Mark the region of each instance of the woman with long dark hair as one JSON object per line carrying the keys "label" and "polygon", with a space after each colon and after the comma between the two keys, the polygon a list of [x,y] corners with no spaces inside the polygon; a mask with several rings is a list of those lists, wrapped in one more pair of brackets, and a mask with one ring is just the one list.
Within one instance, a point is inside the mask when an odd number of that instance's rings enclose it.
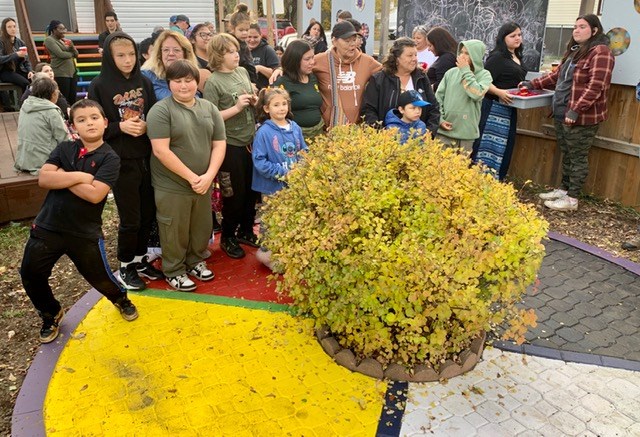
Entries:
{"label": "woman with long dark hair", "polygon": [[572,35],[560,65],[554,72],[521,85],[534,89],[555,88],[555,92],[552,106],[557,142],[562,154],[562,184],[559,188],[540,195],[546,207],[556,210],[576,210],[578,206],[578,197],[588,173],[588,155],[600,123],[607,119],[607,97],[615,61],[608,44],[609,40],[603,32],[602,25],[598,17],[592,13],[577,18]]}
{"label": "woman with long dark hair", "polygon": [[485,62],[485,68],[491,73],[493,80],[483,101],[479,127],[480,137],[475,140],[471,157],[473,161],[483,163],[491,169],[495,171],[495,175],[499,180],[503,180],[508,170],[516,138],[517,110],[509,105],[512,101],[512,97],[507,90],[516,88],[519,83],[524,80],[527,72],[526,68],[522,64],[523,45],[521,27],[516,22],[508,22],[501,26],[496,37],[496,43]]}
{"label": "woman with long dark hair", "polygon": [[390,109],[397,109],[399,95],[406,91],[413,90],[417,91],[423,100],[431,104],[422,109],[421,119],[426,125],[428,130],[434,135],[437,131],[440,121],[439,107],[429,80],[423,70],[418,68],[416,43],[412,39],[404,37],[395,40],[383,62],[383,69],[372,76],[366,85],[361,113],[364,118],[365,123],[380,127]]}
{"label": "woman with long dark hair", "polygon": [[321,112],[322,98],[320,94],[317,78],[312,72],[315,65],[314,51],[308,42],[302,40],[295,40],[288,45],[281,60],[281,66],[284,74],[272,86],[283,88],[288,91],[291,99],[291,110],[294,115],[293,119],[302,129],[304,137],[308,140],[322,133],[324,129],[324,124]]}
{"label": "woman with long dark hair", "polygon": [[427,40],[427,47],[434,55],[438,57],[434,63],[430,65],[427,71],[427,75],[433,87],[434,92],[436,91],[440,82],[448,70],[456,66],[456,61],[458,44],[452,35],[445,29],[441,27],[435,27],[428,31],[426,38]]}
{"label": "woman with long dark hair", "polygon": [[58,84],[59,90],[65,97],[70,106],[75,103],[77,96],[77,73],[74,59],[78,57],[78,51],[71,40],[64,38],[67,30],[64,24],[57,20],[52,20],[45,30],[47,36],[43,42],[50,56],[50,63],[55,75],[55,80]]}
{"label": "woman with long dark hair", "polygon": [[328,49],[328,44],[326,38],[325,31],[321,23],[317,21],[312,21],[309,25],[303,34],[301,38],[305,41],[310,44],[313,49],[315,54],[326,52]]}
{"label": "woman with long dark hair", "polygon": [[29,85],[29,79],[34,75],[28,57],[27,47],[24,42],[17,37],[17,28],[16,21],[12,18],[5,18],[0,27],[0,81],[5,82],[13,83],[21,87],[23,93]]}

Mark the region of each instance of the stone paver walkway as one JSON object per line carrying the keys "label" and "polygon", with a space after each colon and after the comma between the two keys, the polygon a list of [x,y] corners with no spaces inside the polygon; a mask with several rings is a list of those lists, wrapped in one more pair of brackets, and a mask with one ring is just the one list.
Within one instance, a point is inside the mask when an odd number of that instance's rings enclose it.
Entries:
{"label": "stone paver walkway", "polygon": [[[497,342],[503,349],[521,350],[526,354],[487,349],[475,371],[441,384],[383,383],[339,367],[326,356],[313,337],[309,324],[291,317],[264,279],[268,273],[250,254],[245,260],[228,260],[212,247],[217,280],[201,285],[197,294],[153,290],[131,296],[140,309],[140,318],[132,323],[124,322],[113,307],[92,291],[74,306],[62,324],[60,340],[40,348],[19,395],[13,419],[13,436],[70,435],[130,435],[331,436],[335,435],[394,436],[432,435],[449,436],[640,436],[640,317],[637,309],[640,297],[640,266],[592,255],[593,249],[557,239],[546,242],[547,252],[537,289],[530,289],[524,304],[536,308],[540,325],[527,335],[528,342],[523,348]],[[165,287],[161,282],[153,282],[151,288]]]}

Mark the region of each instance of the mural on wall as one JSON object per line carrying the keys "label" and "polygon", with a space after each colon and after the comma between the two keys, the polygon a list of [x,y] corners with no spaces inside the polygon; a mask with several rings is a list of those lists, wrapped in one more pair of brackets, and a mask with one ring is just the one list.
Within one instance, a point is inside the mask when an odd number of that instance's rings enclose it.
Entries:
{"label": "mural on wall", "polygon": [[640,46],[638,37],[640,33],[640,0],[609,0],[603,2],[603,6],[601,19],[604,31],[610,39],[610,47],[615,57],[615,65],[612,77],[612,83],[635,86],[640,78]]}
{"label": "mural on wall", "polygon": [[548,5],[548,0],[398,0],[398,36],[410,36],[413,29],[419,25],[425,25],[429,28],[439,26],[447,28],[458,41],[472,39],[482,40],[487,46],[488,51],[493,48],[497,32],[501,25],[509,21],[514,21],[520,25],[523,32],[524,64],[529,71],[539,71],[541,65],[544,34]]}

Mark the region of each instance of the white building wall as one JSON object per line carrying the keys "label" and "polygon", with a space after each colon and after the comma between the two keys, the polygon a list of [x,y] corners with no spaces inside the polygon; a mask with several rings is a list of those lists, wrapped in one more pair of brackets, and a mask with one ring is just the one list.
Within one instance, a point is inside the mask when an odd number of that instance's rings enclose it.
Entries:
{"label": "white building wall", "polygon": [[214,0],[191,0],[187,2],[180,2],[173,0],[110,0],[118,17],[122,30],[132,36],[138,42],[150,36],[155,26],[169,27],[169,16],[181,14],[188,15],[191,26],[206,21],[215,21]]}
{"label": "white building wall", "polygon": [[94,0],[75,0],[75,7],[76,17],[78,25],[78,31],[81,33],[96,33],[95,24]]}

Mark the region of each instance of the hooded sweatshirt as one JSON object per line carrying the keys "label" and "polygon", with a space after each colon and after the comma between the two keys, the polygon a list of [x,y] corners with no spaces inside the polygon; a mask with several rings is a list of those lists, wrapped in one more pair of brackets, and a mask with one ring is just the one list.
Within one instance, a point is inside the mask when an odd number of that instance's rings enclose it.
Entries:
{"label": "hooded sweatshirt", "polygon": [[[419,119],[414,122],[408,123],[402,120],[402,116],[398,109],[390,109],[385,116],[384,124],[386,129],[390,129],[394,128],[398,129],[401,136],[400,143],[403,144],[411,138],[423,136],[427,132],[425,123]],[[415,132],[410,132],[412,128]]]}
{"label": "hooded sweatshirt", "polygon": [[286,186],[283,178],[301,157],[300,152],[308,150],[301,129],[294,121],[289,120],[289,127],[281,127],[270,120],[266,120],[257,131],[252,150],[253,167],[252,190],[268,195],[273,194]]}
{"label": "hooded sweatshirt", "polygon": [[135,117],[145,120],[149,110],[156,102],[155,96],[151,82],[141,74],[139,65],[137,61],[128,78],[117,68],[113,59],[111,48],[111,41],[115,38],[124,38],[132,42],[135,51],[137,60],[139,56],[137,46],[132,38],[124,32],[113,32],[107,38],[104,45],[101,71],[99,75],[92,80],[88,92],[88,98],[99,102],[102,106],[109,122],[103,138],[122,159],[137,159],[149,157],[151,152],[151,142],[146,134],[134,137],[121,131],[119,123]]}
{"label": "hooded sweatshirt", "polygon": [[[322,115],[325,125],[329,128],[334,126],[333,119],[335,114],[341,107],[348,122],[354,124],[360,122],[360,112],[365,87],[371,76],[382,68],[381,64],[370,56],[359,52],[353,60],[343,62],[337,54],[337,49],[334,47],[329,51],[315,55],[315,66],[313,70],[318,80],[323,103],[321,109]],[[333,57],[337,91],[339,102],[332,102],[331,78],[329,57]]]}
{"label": "hooded sweatshirt", "polygon": [[447,131],[442,128],[438,130],[438,134],[454,139],[463,140],[473,140],[479,137],[479,124],[481,109],[481,103],[492,82],[491,73],[483,67],[483,58],[486,48],[485,44],[478,40],[462,41],[458,47],[458,56],[464,46],[469,53],[473,67],[453,68],[446,72],[436,91],[436,98],[440,104],[441,122],[446,121],[452,123],[454,129]]}
{"label": "hooded sweatshirt", "polygon": [[24,102],[20,110],[20,115],[18,121],[18,146],[15,164],[17,170],[29,172],[33,174],[37,174],[57,145],[61,142],[69,139],[62,115],[58,107],[49,100],[37,97],[29,96]]}
{"label": "hooded sweatshirt", "polygon": [[[263,37],[259,44],[255,49],[251,50],[251,54],[253,58],[253,64],[256,66],[261,65],[272,69],[279,66],[280,62],[275,51]],[[259,90],[269,86],[269,78],[258,72],[256,72],[257,78],[256,84]]]}

